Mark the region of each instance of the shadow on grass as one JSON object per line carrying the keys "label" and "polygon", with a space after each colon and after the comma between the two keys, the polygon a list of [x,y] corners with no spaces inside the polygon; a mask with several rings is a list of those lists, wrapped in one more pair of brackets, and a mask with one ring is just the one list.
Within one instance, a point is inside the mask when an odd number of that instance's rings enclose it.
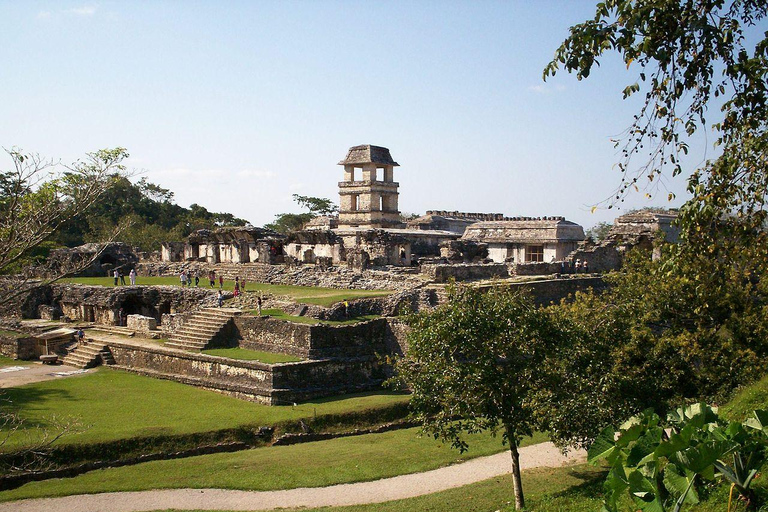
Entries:
{"label": "shadow on grass", "polygon": [[565,490],[552,494],[551,497],[563,497],[567,496],[573,498],[603,499],[603,483],[608,473],[606,470],[586,469],[576,469],[571,472],[570,476],[583,482]]}
{"label": "shadow on grass", "polygon": [[409,392],[392,390],[381,389],[373,391],[355,393],[319,398],[311,401],[314,403],[320,404],[325,403],[332,403],[347,400],[351,398],[355,398],[371,396],[408,396]]}
{"label": "shadow on grass", "polygon": [[26,430],[46,428],[51,427],[53,424],[50,419],[39,418],[35,420],[31,419],[28,413],[35,410],[36,404],[48,402],[52,400],[64,401],[73,400],[71,393],[60,389],[40,389],[36,387],[23,387],[19,388],[7,388],[0,390],[0,413],[20,415],[24,422],[16,426],[20,431]]}

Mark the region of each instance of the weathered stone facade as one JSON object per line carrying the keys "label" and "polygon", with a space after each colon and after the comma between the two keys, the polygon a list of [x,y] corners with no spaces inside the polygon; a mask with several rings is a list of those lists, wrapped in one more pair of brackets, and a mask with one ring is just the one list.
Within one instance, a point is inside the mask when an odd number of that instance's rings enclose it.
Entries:
{"label": "weathered stone facade", "polygon": [[548,217],[540,218],[518,217],[507,220],[475,223],[468,227],[461,240],[469,240],[488,244],[489,258],[496,262],[547,262],[563,260],[585,238],[582,227],[561,217]]}
{"label": "weathered stone facade", "polygon": [[39,312],[52,308],[60,311],[68,320],[91,322],[106,325],[120,325],[119,313],[122,308],[125,316],[138,315],[149,317],[160,323],[163,314],[181,312],[197,308],[204,303],[215,304],[216,292],[203,288],[184,288],[169,286],[129,286],[107,287],[56,283],[43,288],[48,293],[36,293],[32,296],[37,302],[29,308],[27,318],[39,317]]}
{"label": "weathered stone facade", "polygon": [[[393,168],[400,165],[392,159],[388,148],[369,145],[361,145],[350,148],[345,159],[338,163],[344,167],[344,180],[339,183],[340,204],[338,224],[340,228],[349,227],[357,227],[365,229],[390,227],[395,228],[403,226],[398,208],[398,183],[394,181]],[[355,174],[357,169],[362,173],[358,181]]]}
{"label": "weathered stone facade", "polygon": [[270,405],[288,404],[318,397],[367,390],[378,387],[388,374],[385,368],[374,357],[350,358],[342,360],[330,359],[270,365],[254,361],[244,361],[170,349],[160,346],[150,347],[112,341],[109,347],[118,368],[153,377],[172,380]]}
{"label": "weathered stone facade", "polygon": [[213,230],[199,230],[191,234],[185,242],[167,242],[162,245],[161,260],[165,262],[196,261],[211,263],[240,263],[257,262],[273,264],[282,262],[283,252],[282,244],[284,239],[283,235],[267,229],[250,226],[243,227],[224,227]]}
{"label": "weathered stone facade", "polygon": [[89,243],[77,247],[57,249],[51,252],[48,263],[52,271],[59,273],[68,269],[79,268],[84,264],[90,262],[90,264],[75,275],[90,277],[98,277],[110,275],[116,269],[120,270],[125,276],[138,264],[139,260],[137,252],[127,244],[119,242],[113,242],[107,244]]}
{"label": "weathered stone facade", "polygon": [[449,231],[459,235],[463,235],[467,227],[477,222],[488,221],[499,221],[506,220],[502,213],[472,213],[452,211],[428,210],[424,216],[418,217],[407,222],[407,227],[411,229]]}

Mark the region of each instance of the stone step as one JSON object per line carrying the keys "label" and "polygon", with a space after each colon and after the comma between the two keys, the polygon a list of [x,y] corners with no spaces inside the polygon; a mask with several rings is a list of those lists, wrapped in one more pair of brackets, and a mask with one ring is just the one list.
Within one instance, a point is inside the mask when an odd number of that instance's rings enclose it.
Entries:
{"label": "stone step", "polygon": [[198,352],[202,351],[205,347],[205,345],[196,345],[192,344],[180,343],[170,341],[165,344],[165,347],[172,348],[180,350]]}
{"label": "stone step", "polygon": [[212,336],[201,336],[194,333],[190,333],[178,332],[173,335],[169,337],[169,340],[175,341],[182,340],[186,340],[192,342],[199,342],[205,344],[209,342]]}
{"label": "stone step", "polygon": [[185,324],[178,329],[178,331],[198,332],[203,334],[208,333],[217,333],[227,324],[221,325],[212,326],[206,325],[195,325]]}
{"label": "stone step", "polygon": [[230,320],[228,319],[223,321],[219,319],[210,319],[200,317],[202,318],[193,318],[187,321],[184,326],[190,325],[218,327],[226,324]]}

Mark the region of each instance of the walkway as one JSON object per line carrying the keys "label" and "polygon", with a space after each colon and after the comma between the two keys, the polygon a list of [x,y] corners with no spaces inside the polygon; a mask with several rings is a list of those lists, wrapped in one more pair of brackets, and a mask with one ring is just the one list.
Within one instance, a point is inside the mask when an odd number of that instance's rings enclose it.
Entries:
{"label": "walkway", "polygon": [[[0,503],[0,512],[131,512],[169,509],[200,510],[265,511],[281,508],[339,506],[377,503],[415,497],[463,486],[509,473],[511,469],[510,452],[503,452],[495,455],[473,459],[467,462],[426,472],[399,476],[375,481],[336,485],[322,488],[302,488],[286,490],[257,492],[215,489],[187,489],[95,494]],[[570,453],[566,458],[549,442],[520,448],[521,468],[553,467],[584,462],[586,458],[585,452]]]}
{"label": "walkway", "polygon": [[84,371],[72,366],[62,365],[46,365],[36,362],[32,363],[24,362],[18,365],[4,367],[0,368],[0,388],[5,388],[16,387],[32,383],[45,381],[85,373]]}

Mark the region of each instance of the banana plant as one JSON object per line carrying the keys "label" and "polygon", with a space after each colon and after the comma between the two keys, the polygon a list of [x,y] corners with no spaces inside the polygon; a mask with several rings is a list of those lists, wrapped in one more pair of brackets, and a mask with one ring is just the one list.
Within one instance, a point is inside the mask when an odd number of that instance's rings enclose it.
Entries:
{"label": "banana plant", "polygon": [[[750,487],[758,469],[766,460],[766,441],[768,437],[768,414],[757,410],[753,419],[744,424],[724,422],[717,415],[717,410],[705,404],[696,404],[678,409],[668,414],[665,422],[652,410],[647,410],[622,425],[617,433],[613,427],[605,429],[588,450],[588,460],[595,464],[602,461],[611,466],[604,485],[605,494],[603,512],[618,512],[621,498],[627,492],[635,507],[645,512],[678,512],[687,504],[695,504],[700,501],[701,491],[721,478],[731,482],[748,503],[754,505],[754,494]],[[733,460],[732,466],[722,462],[727,456]]]}

